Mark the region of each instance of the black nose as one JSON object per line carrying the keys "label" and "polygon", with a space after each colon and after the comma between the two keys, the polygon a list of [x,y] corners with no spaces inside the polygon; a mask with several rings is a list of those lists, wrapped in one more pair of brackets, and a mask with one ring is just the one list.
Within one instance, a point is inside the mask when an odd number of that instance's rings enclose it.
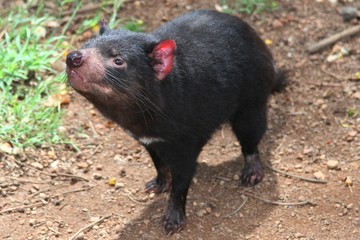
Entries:
{"label": "black nose", "polygon": [[71,51],[67,56],[66,61],[67,66],[71,68],[76,68],[81,66],[83,62],[83,55],[80,51],[76,50],[75,51]]}

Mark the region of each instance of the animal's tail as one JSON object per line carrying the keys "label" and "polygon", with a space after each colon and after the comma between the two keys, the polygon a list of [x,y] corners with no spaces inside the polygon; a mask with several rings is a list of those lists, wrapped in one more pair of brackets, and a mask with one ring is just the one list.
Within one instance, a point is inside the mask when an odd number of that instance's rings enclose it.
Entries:
{"label": "animal's tail", "polygon": [[278,92],[282,91],[285,87],[288,81],[288,71],[286,70],[276,70],[276,73],[272,89],[272,93],[277,92]]}

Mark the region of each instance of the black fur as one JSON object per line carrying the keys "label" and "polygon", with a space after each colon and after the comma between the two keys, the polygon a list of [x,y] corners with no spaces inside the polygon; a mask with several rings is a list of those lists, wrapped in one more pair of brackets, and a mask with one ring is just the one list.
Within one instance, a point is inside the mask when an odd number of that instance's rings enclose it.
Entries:
{"label": "black fur", "polygon": [[[263,174],[257,147],[266,129],[266,112],[268,95],[282,85],[282,78],[278,77],[271,54],[263,42],[250,26],[236,17],[208,10],[201,10],[192,12],[171,21],[151,33],[144,34],[134,33],[124,30],[109,30],[103,20],[99,36],[85,45],[82,51],[86,54],[87,49],[96,49],[96,56],[103,66],[88,66],[85,57],[81,67],[89,71],[106,72],[104,79],[90,79],[87,85],[99,80],[101,86],[109,86],[114,91],[105,93],[99,87],[88,90],[76,89],[86,97],[106,116],[116,122],[142,143],[149,153],[158,172],[158,177],[146,184],[146,190],[159,193],[171,190],[169,204],[164,219],[164,229],[166,234],[171,234],[182,229],[185,222],[185,206],[187,193],[196,168],[196,160],[201,150],[216,129],[224,122],[229,122],[241,144],[245,160],[242,178],[244,184],[256,184],[262,180]],[[154,59],[150,55],[157,43],[166,39],[173,39],[176,44],[173,68],[165,79],[159,80],[155,78]],[[117,58],[126,63],[126,67],[122,66],[113,67],[106,64],[108,60]],[[79,68],[68,62],[68,73]]]}

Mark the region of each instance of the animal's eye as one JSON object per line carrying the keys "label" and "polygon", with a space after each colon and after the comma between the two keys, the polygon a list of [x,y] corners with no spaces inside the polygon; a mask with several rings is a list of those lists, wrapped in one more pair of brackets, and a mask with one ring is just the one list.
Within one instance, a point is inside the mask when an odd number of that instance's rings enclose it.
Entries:
{"label": "animal's eye", "polygon": [[116,65],[120,66],[124,64],[124,61],[120,59],[115,59],[114,62]]}

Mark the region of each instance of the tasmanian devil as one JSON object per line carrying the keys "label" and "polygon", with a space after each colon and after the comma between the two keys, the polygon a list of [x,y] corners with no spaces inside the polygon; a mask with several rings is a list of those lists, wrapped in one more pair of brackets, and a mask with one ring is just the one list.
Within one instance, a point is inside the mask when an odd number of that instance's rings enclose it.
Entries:
{"label": "tasmanian devil", "polygon": [[249,25],[236,17],[209,10],[200,10],[186,14],[171,21],[151,33],[136,33],[125,30],[112,30],[108,28],[106,20],[101,21],[100,35],[86,43],[82,49],[70,52],[66,58],[68,80],[71,86],[90,101],[104,115],[118,124],[145,147],[152,159],[157,172],[157,177],[145,184],[146,192],[162,193],[170,191],[169,203],[164,218],[164,230],[167,235],[181,230],[185,224],[185,206],[188,190],[196,169],[196,160],[201,150],[216,129],[224,122],[229,122],[241,145],[244,161],[241,180],[243,184],[253,185],[259,183],[264,175],[259,156],[258,145],[266,129],[267,100],[270,93],[282,84],[271,54],[263,42]]}

